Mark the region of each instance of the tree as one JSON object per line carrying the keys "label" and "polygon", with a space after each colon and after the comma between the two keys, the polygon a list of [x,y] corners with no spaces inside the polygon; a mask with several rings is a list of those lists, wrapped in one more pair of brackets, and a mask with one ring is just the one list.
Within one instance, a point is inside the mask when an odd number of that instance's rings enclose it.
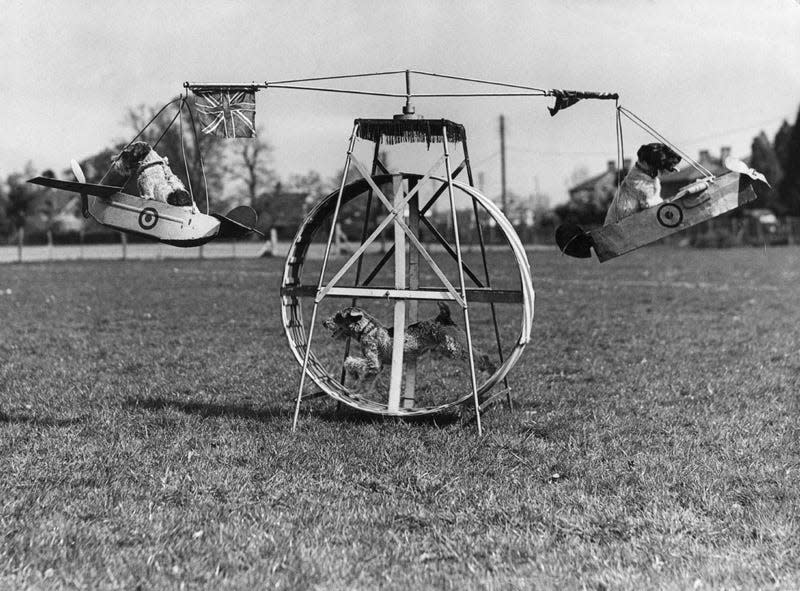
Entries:
{"label": "tree", "polygon": [[10,223],[17,240],[18,252],[18,260],[22,260],[22,247],[24,239],[26,220],[36,212],[37,200],[42,196],[44,189],[26,182],[28,178],[35,176],[32,164],[28,163],[23,173],[13,173],[7,177],[8,190],[4,202],[4,216]]}
{"label": "tree", "polygon": [[259,199],[268,187],[273,187],[279,178],[271,166],[272,156],[272,146],[258,135],[254,138],[237,140],[232,150],[233,162],[226,166],[225,170],[227,178],[233,177],[244,185],[244,198],[236,201],[243,201],[251,207],[255,207]]}
{"label": "tree", "polygon": [[793,128],[785,119],[777,132],[774,139],[773,146],[779,162],[784,172],[786,171],[789,146],[791,136]]}
{"label": "tree", "polygon": [[781,204],[785,207],[786,213],[793,216],[800,216],[800,110],[797,119],[786,142],[785,155],[783,162],[784,176],[778,189]]}
{"label": "tree", "polygon": [[773,188],[757,183],[754,188],[761,200],[760,207],[766,207],[781,215],[786,213],[785,208],[779,200],[775,189],[781,181],[783,174],[780,163],[772,145],[763,131],[753,139],[751,150],[751,167],[763,173]]}
{"label": "tree", "polygon": [[339,179],[323,179],[320,173],[314,170],[309,170],[303,174],[293,174],[289,176],[288,186],[295,191],[307,194],[306,201],[307,208],[320,199],[326,196],[338,188]]}

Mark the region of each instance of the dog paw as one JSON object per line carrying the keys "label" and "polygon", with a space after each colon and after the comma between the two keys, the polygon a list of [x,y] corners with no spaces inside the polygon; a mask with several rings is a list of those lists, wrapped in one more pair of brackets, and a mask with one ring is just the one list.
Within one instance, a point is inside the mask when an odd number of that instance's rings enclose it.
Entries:
{"label": "dog paw", "polygon": [[170,194],[167,198],[167,203],[174,206],[192,206],[192,198],[186,190],[177,190]]}

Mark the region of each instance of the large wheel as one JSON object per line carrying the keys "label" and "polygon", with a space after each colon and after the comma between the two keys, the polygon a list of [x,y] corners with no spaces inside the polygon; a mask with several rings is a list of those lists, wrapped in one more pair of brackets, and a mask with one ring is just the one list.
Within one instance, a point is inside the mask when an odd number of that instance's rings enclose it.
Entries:
{"label": "large wheel", "polygon": [[[477,392],[482,399],[489,395],[490,390],[503,380],[520,357],[530,337],[534,311],[534,292],[526,253],[513,227],[494,203],[471,186],[453,182],[457,205],[471,204],[471,208],[459,209],[459,225],[467,287],[470,326],[476,350],[485,351],[495,360],[496,370],[480,373]],[[351,390],[341,368],[346,348],[355,356],[361,355],[359,344],[332,340],[321,322],[337,310],[354,304],[351,297],[345,299],[328,295],[320,303],[307,368],[308,374],[324,393],[354,408],[381,415],[413,416],[440,412],[471,399],[468,364],[430,354],[419,359],[416,380],[420,395],[413,407],[390,411],[380,381],[368,392]],[[281,292],[283,325],[292,351],[299,364],[303,364],[309,327],[304,323],[314,303],[323,253],[338,195],[337,191],[320,200],[306,217],[293,240],[286,259]],[[344,186],[339,219],[353,234],[359,232],[368,211],[379,212],[378,221],[388,213],[372,196],[368,182],[363,179]],[[421,227],[426,248],[435,258],[454,286],[458,289],[458,270],[453,248],[445,246],[450,228],[439,229],[425,221]],[[392,261],[375,245],[343,279],[342,284],[376,287],[394,269],[386,269],[382,278],[381,262]],[[362,298],[356,303],[390,326],[392,317],[388,300]],[[431,176],[428,189],[420,187],[420,205],[423,212],[433,204],[423,204],[423,199],[444,192],[446,179]],[[420,262],[419,289],[442,290],[442,285]],[[419,301],[419,319],[429,318],[435,308],[433,301]],[[347,260],[332,255],[325,281]],[[421,175],[404,173],[402,179],[406,185],[425,181]],[[393,182],[390,174],[372,178],[379,187]],[[491,243],[483,247],[483,241],[465,239],[488,232]],[[454,319],[464,318],[455,302],[449,302]],[[461,218],[474,220],[477,215],[479,222],[462,223]],[[389,374],[388,364],[381,373]]]}

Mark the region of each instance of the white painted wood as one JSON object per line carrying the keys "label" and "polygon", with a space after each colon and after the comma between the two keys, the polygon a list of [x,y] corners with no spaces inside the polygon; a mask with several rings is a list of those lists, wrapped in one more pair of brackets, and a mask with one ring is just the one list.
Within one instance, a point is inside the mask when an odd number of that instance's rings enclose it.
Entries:
{"label": "white painted wood", "polygon": [[[416,357],[408,360],[406,364],[404,390],[401,406],[405,408],[413,408],[415,404],[415,394],[417,370],[417,364]],[[407,258],[407,287],[415,291],[419,286],[419,251],[410,247]],[[408,204],[409,219],[408,226],[415,237],[419,238],[419,201],[418,194],[415,194]],[[409,300],[407,304],[407,321],[409,325],[417,322],[419,302],[415,300]]]}
{"label": "white painted wood", "polygon": [[[396,412],[400,409],[401,388],[403,373],[403,353],[405,338],[406,312],[406,301],[401,299],[394,303],[394,331],[390,385],[387,408],[391,412]],[[395,287],[401,290],[406,288],[406,247],[405,234],[401,220],[402,212],[394,218],[394,248]],[[401,186],[403,182],[402,175],[393,175],[392,180],[394,200],[394,207],[403,207],[404,201]]]}

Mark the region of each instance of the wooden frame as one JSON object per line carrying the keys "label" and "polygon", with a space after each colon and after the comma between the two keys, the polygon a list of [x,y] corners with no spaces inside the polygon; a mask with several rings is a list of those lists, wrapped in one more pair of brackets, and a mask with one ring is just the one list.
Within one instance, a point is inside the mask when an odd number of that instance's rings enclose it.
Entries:
{"label": "wooden frame", "polygon": [[[478,432],[482,432],[480,414],[485,402],[496,396],[486,396],[495,384],[504,380],[529,340],[533,314],[533,290],[527,256],[512,226],[495,205],[471,186],[453,180],[459,172],[466,170],[471,178],[465,142],[465,159],[455,169],[451,169],[449,147],[444,140],[443,155],[425,175],[407,174],[371,176],[379,169],[386,170],[378,159],[378,141],[375,146],[371,175],[353,155],[352,138],[357,132],[357,120],[348,152],[341,188],[317,204],[301,225],[287,255],[281,292],[282,316],[290,347],[303,369],[295,410],[294,429],[296,425],[306,374],[323,390],[338,401],[367,412],[393,416],[415,416],[439,412],[470,400],[474,403]],[[386,403],[352,396],[344,384],[344,374],[339,381],[329,375],[312,351],[313,332],[319,303],[327,297],[352,299],[353,305],[361,298],[393,299],[395,314],[395,338],[389,398]],[[464,312],[470,365],[471,391],[451,402],[431,407],[415,406],[413,364],[402,365],[402,354],[405,326],[414,320],[414,307],[419,300],[440,300],[458,303]],[[477,220],[478,206],[486,211],[507,239],[518,265],[521,289],[499,290],[491,288],[482,236],[479,232],[485,279],[480,280],[462,259],[455,204],[455,191],[463,192],[472,201]],[[326,223],[336,224],[341,207],[347,202],[367,193],[367,210],[360,246],[328,282],[324,281],[330,250],[326,246],[322,268],[316,287],[302,283],[302,269],[313,235]],[[476,380],[468,304],[481,302],[491,304],[501,366],[479,387]],[[494,307],[495,303],[522,306],[520,333],[507,356],[502,352]],[[420,240],[420,230],[425,227],[457,264],[459,279],[456,286],[447,280]],[[447,191],[456,240],[453,248],[425,217],[425,212]],[[390,223],[395,227],[395,242],[371,273],[362,281],[362,256]],[[424,260],[442,281],[442,287],[420,287],[418,283],[420,259]],[[383,203],[389,213],[370,234],[366,227],[373,198]],[[394,262],[394,285],[383,287],[370,285],[379,270],[391,258]],[[423,208],[419,206],[419,189],[426,180],[441,184]],[[303,323],[301,300],[314,300],[310,326]],[[351,165],[363,175],[361,179],[345,186],[344,179]],[[355,285],[341,285],[344,275],[355,265],[356,274]],[[434,176],[434,170],[444,162],[445,177]],[[467,287],[464,280],[468,276],[476,287]],[[408,221],[403,220],[404,210],[408,210]],[[509,392],[507,385],[498,394]],[[405,388],[402,379],[405,369]]]}

